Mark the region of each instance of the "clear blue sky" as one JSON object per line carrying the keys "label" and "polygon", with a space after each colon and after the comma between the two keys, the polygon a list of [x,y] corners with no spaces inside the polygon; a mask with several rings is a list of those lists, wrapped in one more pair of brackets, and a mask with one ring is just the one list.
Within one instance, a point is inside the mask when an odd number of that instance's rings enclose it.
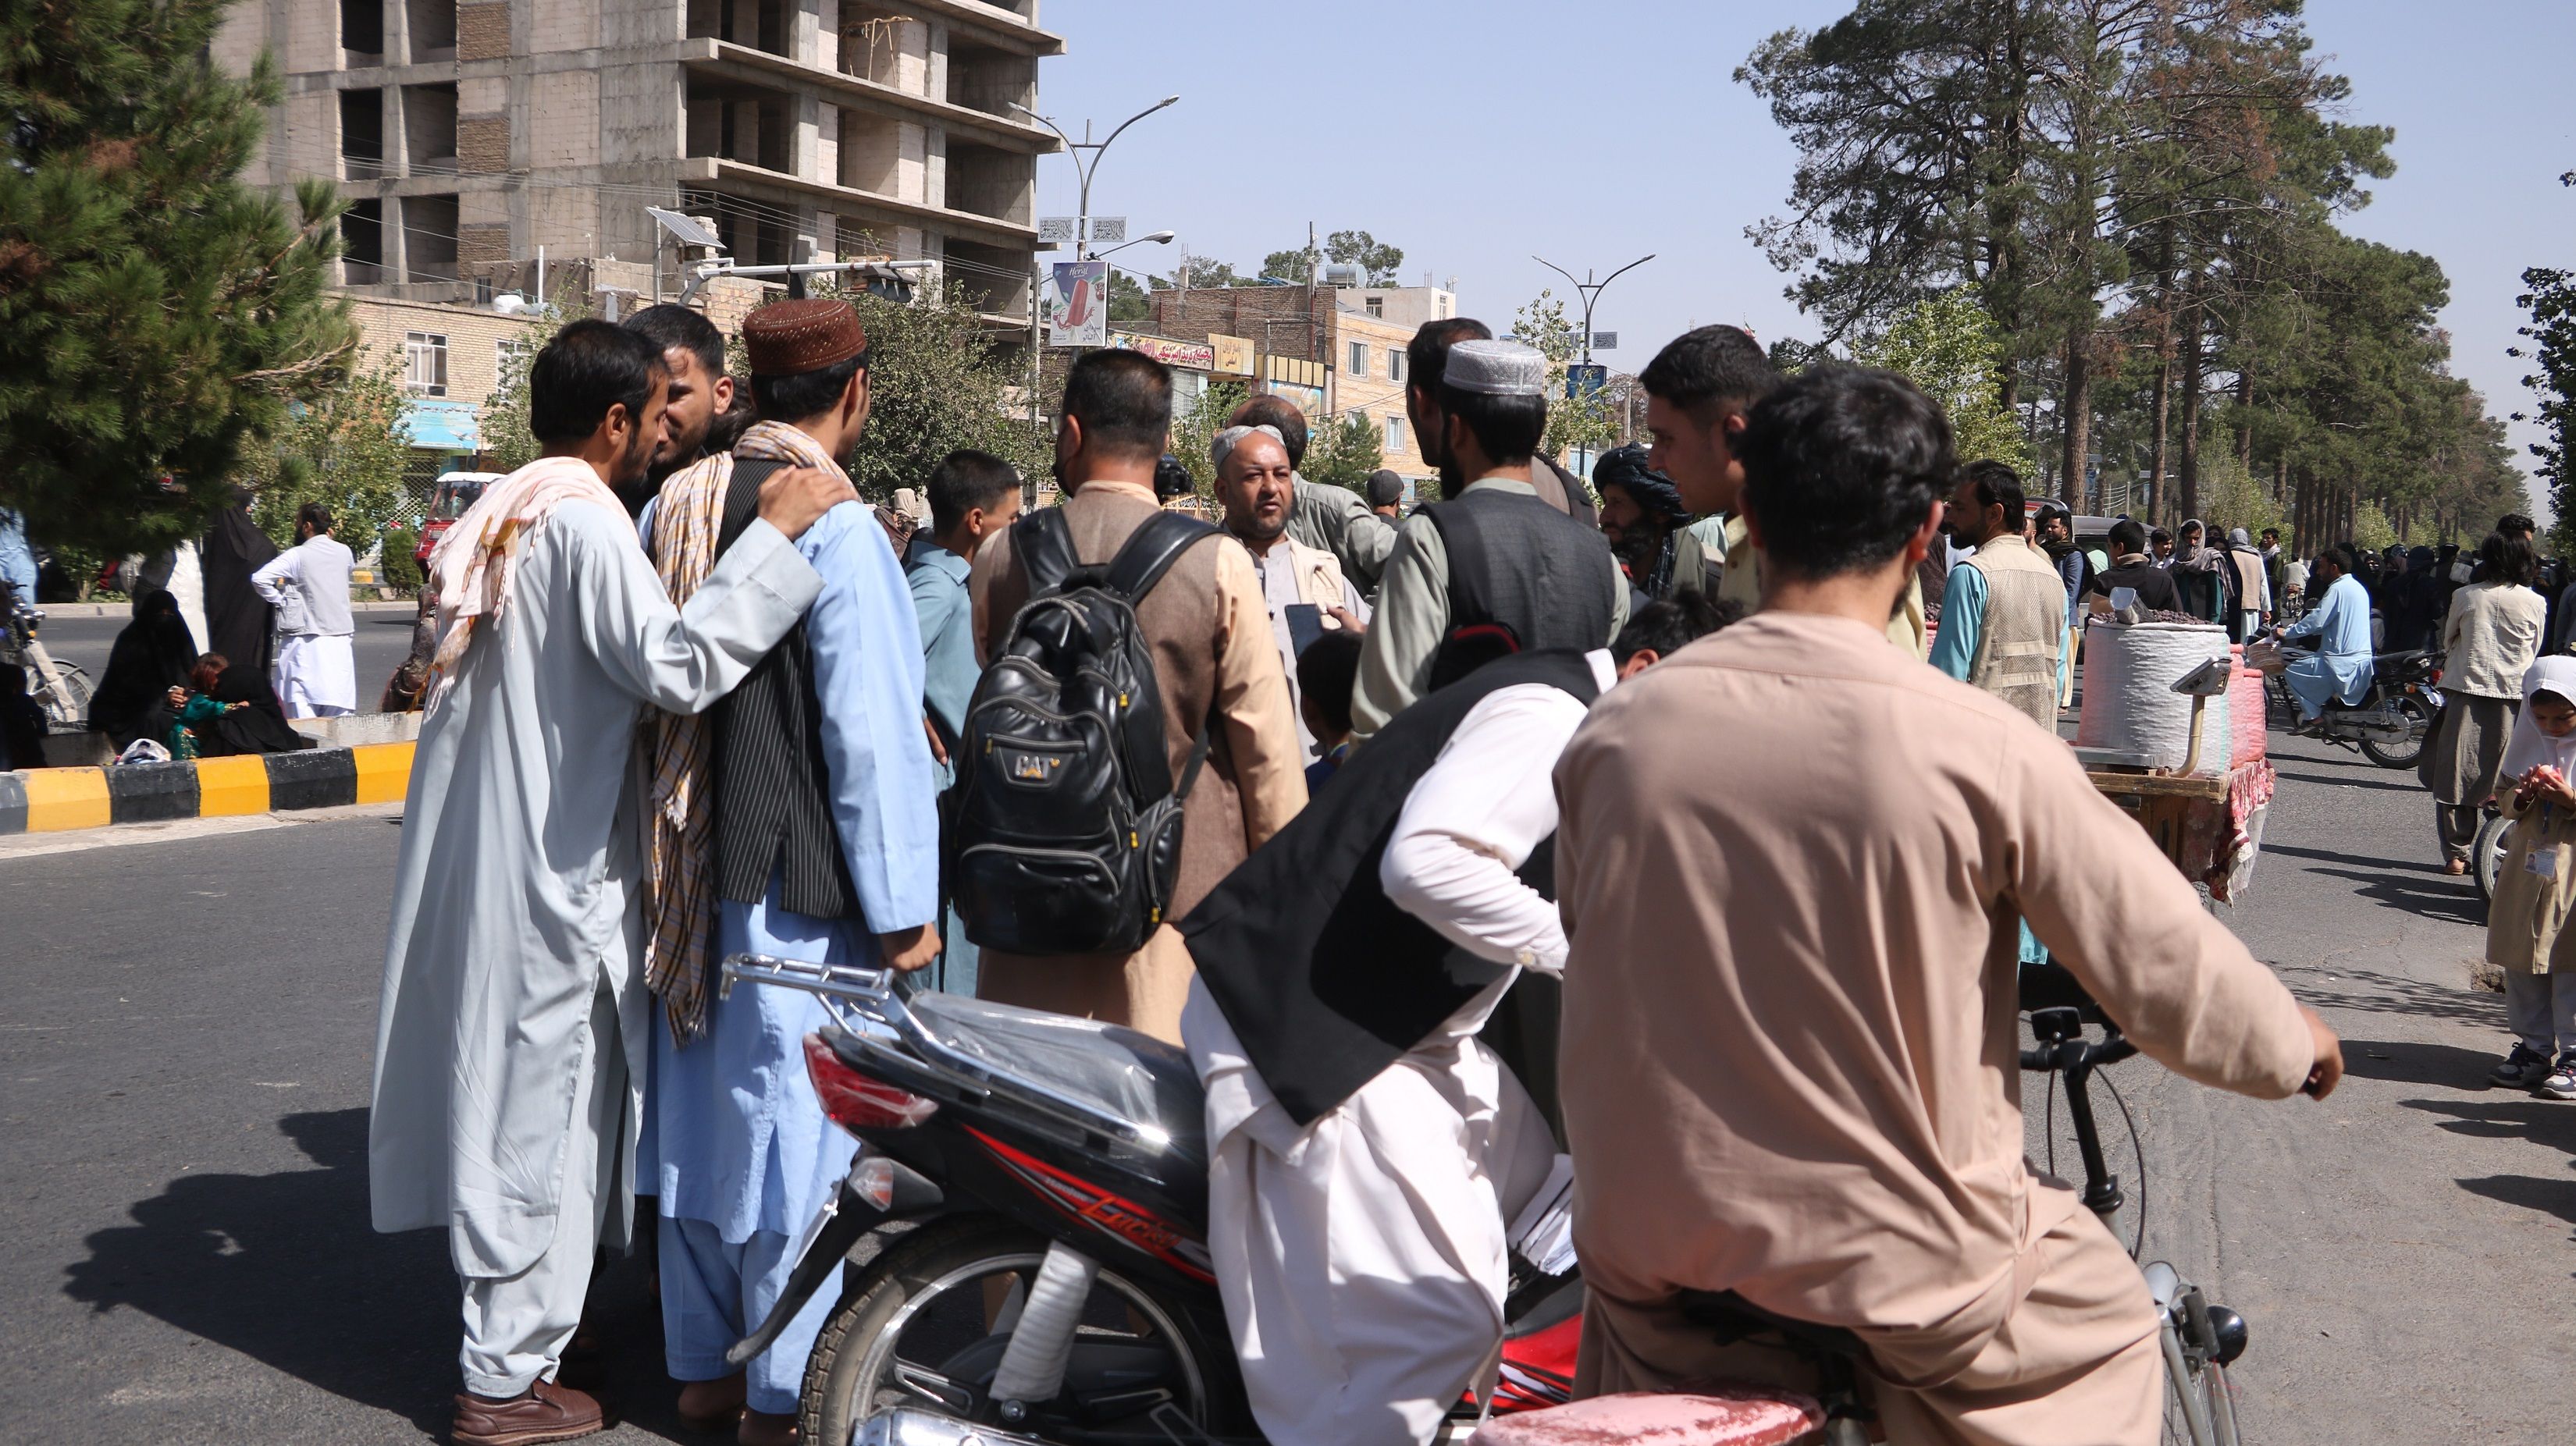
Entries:
{"label": "clear blue sky", "polygon": [[[1732,71],[1770,30],[1819,24],[1848,11],[1842,0],[1596,0],[1573,6],[1513,0],[1322,0],[1292,8],[1165,0],[1044,0],[1040,22],[1068,38],[1068,52],[1041,69],[1041,108],[1077,135],[1086,116],[1108,128],[1175,90],[1182,102],[1133,126],[1106,155],[1094,182],[1094,212],[1129,216],[1133,235],[1171,227],[1189,249],[1250,269],[1267,252],[1301,244],[1307,229],[1362,228],[1405,249],[1405,281],[1456,278],[1464,311],[1498,323],[1555,278],[1529,258],[1534,252],[1579,273],[1657,254],[1606,292],[1594,325],[1621,333],[1621,349],[1602,358],[1632,371],[1689,324],[1747,323],[1766,339],[1815,331],[1781,296],[1783,280],[1742,235],[1746,224],[1782,209],[1795,152]],[[2576,195],[2555,180],[2576,165],[2576,5],[2564,0],[2310,0],[2308,29],[2355,88],[2346,119],[2395,126],[2398,171],[2345,226],[2361,236],[2435,255],[2450,276],[2454,369],[2484,391],[2498,416],[2527,406],[2513,345],[2519,272],[2530,264],[2576,265]],[[1055,155],[1040,161],[1041,211],[1072,213],[1073,163]],[[1178,248],[1144,245],[1116,259],[1160,272]]]}

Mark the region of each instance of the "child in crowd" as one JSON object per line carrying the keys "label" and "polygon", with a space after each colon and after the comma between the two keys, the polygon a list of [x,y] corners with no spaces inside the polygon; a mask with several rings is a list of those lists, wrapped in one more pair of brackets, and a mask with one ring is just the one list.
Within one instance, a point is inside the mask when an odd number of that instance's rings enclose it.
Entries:
{"label": "child in crowd", "polygon": [[1346,627],[1323,632],[1298,655],[1296,666],[1301,715],[1309,733],[1313,735],[1318,758],[1305,771],[1310,797],[1333,776],[1350,750],[1353,724],[1351,712],[1357,672],[1363,646],[1361,632]]}
{"label": "child in crowd", "polygon": [[170,688],[170,756],[175,759],[196,757],[204,751],[197,743],[199,731],[236,708],[249,708],[248,703],[220,703],[213,696],[216,684],[233,661],[220,653],[207,653],[197,659],[197,665],[188,670],[188,686]]}
{"label": "child in crowd", "polygon": [[2503,762],[2503,776],[2513,783],[2502,795],[2503,810],[2513,822],[2508,853],[2491,901],[2487,960],[2503,969],[2509,1026],[2517,1037],[2508,1057],[2489,1074],[2494,1084],[2530,1089],[2547,1098],[2576,1101],[2576,932],[2565,929],[2571,903],[2576,903],[2576,734],[2576,657],[2554,656],[2540,660],[2524,679],[2524,700]]}

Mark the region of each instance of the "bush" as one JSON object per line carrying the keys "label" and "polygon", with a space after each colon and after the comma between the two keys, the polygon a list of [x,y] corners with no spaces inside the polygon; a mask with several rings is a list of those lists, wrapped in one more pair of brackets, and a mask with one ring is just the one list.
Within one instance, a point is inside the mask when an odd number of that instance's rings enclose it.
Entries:
{"label": "bush", "polygon": [[394,528],[383,533],[382,568],[385,582],[408,591],[416,591],[425,581],[415,556],[419,543],[419,532],[408,528]]}

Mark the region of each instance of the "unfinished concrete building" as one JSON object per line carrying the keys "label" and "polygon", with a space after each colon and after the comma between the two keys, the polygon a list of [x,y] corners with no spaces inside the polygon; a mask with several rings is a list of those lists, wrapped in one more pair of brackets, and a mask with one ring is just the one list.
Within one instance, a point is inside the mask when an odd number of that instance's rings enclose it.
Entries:
{"label": "unfinished concrete building", "polygon": [[1059,142],[1013,107],[1037,105],[1037,60],[1063,52],[1063,40],[1037,27],[1038,0],[246,0],[225,23],[216,57],[245,73],[263,48],[276,55],[287,90],[255,178],[282,189],[307,176],[333,179],[354,203],[345,222],[344,285],[374,295],[469,303],[496,290],[530,290],[541,253],[564,284],[677,294],[681,254],[644,211],[653,204],[712,219],[731,256],[746,266],[815,258],[929,259],[997,324],[1027,325],[1035,244],[1035,160]]}

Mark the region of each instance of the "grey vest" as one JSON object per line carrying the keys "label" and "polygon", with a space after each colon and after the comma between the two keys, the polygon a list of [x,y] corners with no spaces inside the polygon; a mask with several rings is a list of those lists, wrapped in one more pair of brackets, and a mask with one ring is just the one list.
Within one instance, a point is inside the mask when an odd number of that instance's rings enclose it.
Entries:
{"label": "grey vest", "polygon": [[[740,903],[765,899],[773,871],[782,874],[782,905],[792,912],[822,919],[857,917],[859,910],[828,801],[828,779],[820,745],[822,711],[815,691],[806,625],[802,621],[711,711],[715,870],[718,895]],[[759,483],[786,463],[741,458],[737,463],[725,504],[717,552],[728,549],[757,514]]]}
{"label": "grey vest", "polygon": [[[1495,655],[1561,649],[1583,652],[1607,645],[1618,587],[1624,586],[1602,536],[1534,496],[1486,488],[1423,509],[1441,534],[1448,561],[1449,630],[1433,663],[1431,687],[1441,687]],[[1509,645],[1478,646],[1473,634],[1499,627],[1510,633]]]}

